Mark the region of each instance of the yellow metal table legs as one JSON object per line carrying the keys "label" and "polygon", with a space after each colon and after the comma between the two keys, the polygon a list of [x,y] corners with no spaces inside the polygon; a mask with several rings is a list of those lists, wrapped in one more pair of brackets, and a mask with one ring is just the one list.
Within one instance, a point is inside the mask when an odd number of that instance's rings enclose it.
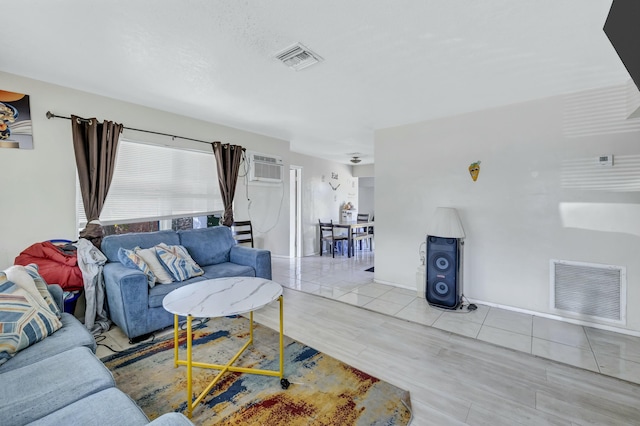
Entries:
{"label": "yellow metal table legs", "polygon": [[[240,367],[232,365],[253,342],[253,312],[250,312],[250,335],[249,339],[227,364],[223,365],[198,362],[193,362],[192,351],[192,340],[193,336],[192,329],[192,316],[187,316],[186,337],[186,360],[180,360],[178,355],[179,339],[179,328],[178,315],[174,315],[174,366],[183,365],[187,366],[187,416],[191,419],[193,410],[213,388],[221,378],[223,374],[229,371],[279,377],[282,388],[286,390],[289,386],[289,382],[284,378],[284,360],[283,295],[278,298],[279,304],[279,371]],[[204,390],[193,400],[192,380],[193,368],[215,369],[220,371]]]}

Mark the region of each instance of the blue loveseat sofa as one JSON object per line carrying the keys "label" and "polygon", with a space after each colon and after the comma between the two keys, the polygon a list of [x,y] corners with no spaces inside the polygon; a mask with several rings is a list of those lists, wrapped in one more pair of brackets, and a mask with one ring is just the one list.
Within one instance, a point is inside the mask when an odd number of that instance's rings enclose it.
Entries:
{"label": "blue loveseat sofa", "polygon": [[[271,251],[237,245],[229,228],[224,225],[207,228],[176,231],[162,231],[146,233],[135,233],[106,236],[102,242],[101,249],[108,260],[104,267],[103,272],[110,318],[131,340],[173,325],[173,315],[163,308],[162,301],[167,294],[177,288],[207,279],[235,276],[253,276],[271,279]],[[203,275],[167,284],[157,284],[150,288],[145,274],[140,270],[126,266],[120,262],[118,252],[120,248],[132,250],[138,247],[142,249],[151,248],[161,243],[168,245],[180,245],[186,248],[190,256],[204,271]]]}

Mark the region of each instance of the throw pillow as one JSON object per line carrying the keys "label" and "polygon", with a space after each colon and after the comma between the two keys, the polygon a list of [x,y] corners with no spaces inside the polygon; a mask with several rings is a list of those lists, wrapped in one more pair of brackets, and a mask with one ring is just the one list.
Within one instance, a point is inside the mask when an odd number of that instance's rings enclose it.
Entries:
{"label": "throw pillow", "polygon": [[183,246],[177,245],[169,246],[163,243],[156,246],[156,253],[159,260],[168,272],[174,277],[176,281],[183,281],[192,277],[203,275],[204,271],[190,256],[187,251]]}
{"label": "throw pillow", "polygon": [[146,249],[141,249],[137,246],[134,251],[149,267],[154,274],[156,278],[156,282],[162,284],[169,284],[173,282],[173,278],[164,268],[158,259],[156,253],[156,248],[154,247]]}
{"label": "throw pillow", "polygon": [[145,261],[132,250],[125,249],[121,247],[118,250],[118,258],[122,264],[130,268],[137,269],[143,272],[147,277],[148,284],[149,288],[153,288],[155,284],[156,278],[154,274],[149,267]]}
{"label": "throw pillow", "polygon": [[40,276],[39,272],[38,265],[34,263],[24,266],[26,272],[30,275],[34,282],[39,292],[43,298],[46,302],[52,312],[59,318],[61,317],[61,313],[60,309],[48,289],[48,285],[44,279]]}
{"label": "throw pillow", "polygon": [[48,310],[55,315],[55,313],[49,306],[48,302],[44,299],[31,276],[22,265],[15,265],[6,269],[4,272],[8,281],[10,281],[30,294],[35,302],[41,307]]}
{"label": "throw pillow", "polygon": [[6,362],[21,350],[45,338],[63,326],[60,320],[46,307],[40,306],[31,293],[9,280],[4,272],[0,272],[0,365]]}

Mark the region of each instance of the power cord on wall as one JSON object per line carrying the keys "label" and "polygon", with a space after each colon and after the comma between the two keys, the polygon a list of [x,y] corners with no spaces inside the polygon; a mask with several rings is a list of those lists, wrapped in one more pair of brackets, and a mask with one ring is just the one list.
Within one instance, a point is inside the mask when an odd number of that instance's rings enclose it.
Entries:
{"label": "power cord on wall", "polygon": [[245,186],[245,197],[247,200],[249,204],[251,200],[249,199],[248,188],[248,180],[249,168],[248,159],[246,155],[246,152],[243,151],[242,156],[243,156],[243,160],[242,164],[244,169],[244,174],[239,175],[239,179],[240,177],[244,178]]}
{"label": "power cord on wall", "polygon": [[245,177],[248,175],[249,171],[247,156],[245,151],[243,151],[242,154],[242,163],[244,170],[244,174],[239,174],[238,178],[239,177]]}
{"label": "power cord on wall", "polygon": [[284,198],[284,184],[282,181],[280,184],[281,192],[281,196],[276,219],[273,225],[267,228],[266,230],[260,229],[254,224],[252,219],[251,212],[252,201],[249,196],[249,178],[248,180],[249,168],[250,168],[246,154],[247,153],[243,153],[244,174],[238,176],[244,178],[245,185],[245,197],[247,201],[247,213],[252,224],[253,229],[257,232],[263,234],[267,234],[277,226],[279,222],[281,214]]}
{"label": "power cord on wall", "polygon": [[[284,183],[280,183],[281,192],[281,196],[278,209],[277,217],[272,226],[265,230],[260,229],[254,225],[253,226],[256,231],[265,234],[269,232],[275,228],[279,222],[281,214],[284,198]],[[249,219],[253,222],[251,215],[251,206],[252,202],[248,198],[248,209],[247,207]]]}

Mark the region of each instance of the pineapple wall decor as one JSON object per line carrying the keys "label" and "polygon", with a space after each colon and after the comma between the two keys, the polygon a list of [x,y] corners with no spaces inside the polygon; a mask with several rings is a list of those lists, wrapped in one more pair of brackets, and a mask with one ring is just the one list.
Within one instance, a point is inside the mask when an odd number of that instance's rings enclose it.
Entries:
{"label": "pineapple wall decor", "polygon": [[474,182],[477,180],[480,170],[480,161],[476,161],[476,162],[470,164],[468,168],[470,175]]}

